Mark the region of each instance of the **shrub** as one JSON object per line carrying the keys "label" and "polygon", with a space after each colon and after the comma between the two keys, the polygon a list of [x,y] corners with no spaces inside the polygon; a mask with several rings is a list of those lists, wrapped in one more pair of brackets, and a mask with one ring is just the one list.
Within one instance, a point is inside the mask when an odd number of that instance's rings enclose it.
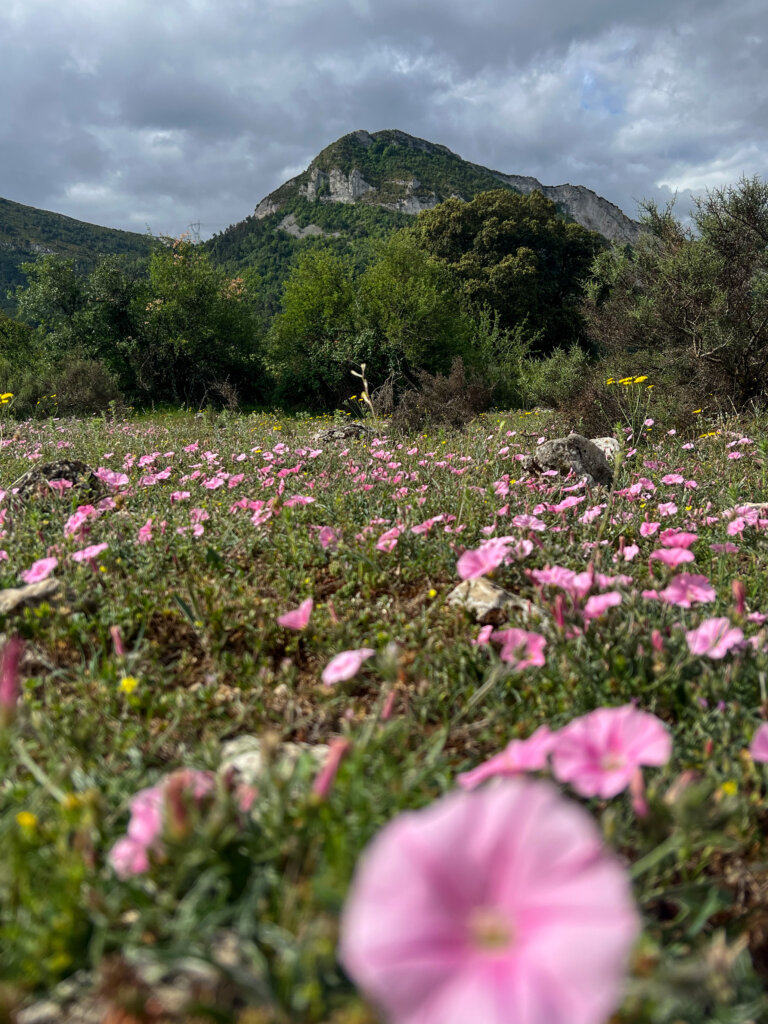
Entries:
{"label": "shrub", "polygon": [[82,416],[105,411],[113,404],[123,406],[124,400],[114,377],[100,360],[73,357],[66,360],[57,368],[46,392],[56,397],[58,415]]}
{"label": "shrub", "polygon": [[392,426],[405,431],[418,429],[425,425],[462,427],[491,405],[492,387],[476,375],[468,376],[461,356],[453,360],[450,373],[446,376],[440,374],[432,375],[425,371],[418,373],[418,387],[406,390],[402,395],[392,415]]}

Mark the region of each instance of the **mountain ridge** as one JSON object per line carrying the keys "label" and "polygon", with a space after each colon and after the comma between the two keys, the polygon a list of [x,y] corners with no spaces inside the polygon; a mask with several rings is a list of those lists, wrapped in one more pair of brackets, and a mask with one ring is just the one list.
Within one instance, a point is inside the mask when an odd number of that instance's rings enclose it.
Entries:
{"label": "mountain ridge", "polygon": [[531,176],[508,174],[465,160],[445,146],[412,136],[398,129],[388,129],[372,133],[359,129],[342,137],[323,149],[303,172],[284,183],[257,203],[253,216],[259,220],[279,212],[290,198],[302,197],[312,202],[364,203],[392,211],[414,215],[452,196],[469,201],[479,192],[503,185],[522,193],[539,191],[558,205],[566,215],[590,230],[597,231],[609,240],[623,244],[634,244],[639,236],[641,226],[631,219],[617,206],[585,186],[567,184],[547,186]]}

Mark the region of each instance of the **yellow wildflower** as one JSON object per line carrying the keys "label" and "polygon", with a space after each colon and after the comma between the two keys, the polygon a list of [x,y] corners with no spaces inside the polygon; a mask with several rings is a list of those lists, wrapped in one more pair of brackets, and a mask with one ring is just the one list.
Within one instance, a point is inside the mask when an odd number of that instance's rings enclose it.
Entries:
{"label": "yellow wildflower", "polygon": [[34,813],[27,811],[21,811],[16,816],[16,823],[22,828],[31,830],[35,828],[38,822],[38,818]]}
{"label": "yellow wildflower", "polygon": [[133,693],[140,683],[137,678],[133,676],[126,676],[121,679],[119,688],[121,692],[129,695]]}
{"label": "yellow wildflower", "polygon": [[636,383],[640,383],[648,379],[646,375],[643,375],[635,377],[634,382]]}

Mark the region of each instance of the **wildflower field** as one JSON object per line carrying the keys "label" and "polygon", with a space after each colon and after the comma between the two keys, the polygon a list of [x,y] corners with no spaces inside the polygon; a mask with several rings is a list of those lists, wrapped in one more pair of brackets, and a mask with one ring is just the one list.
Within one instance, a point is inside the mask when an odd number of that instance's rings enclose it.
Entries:
{"label": "wildflower field", "polygon": [[[522,470],[522,458],[562,431],[545,412],[483,415],[462,432],[433,430],[321,442],[312,437],[328,420],[228,413],[200,420],[186,413],[81,421],[0,419],[0,591],[55,580],[46,596],[0,616],[0,847],[0,1020],[78,984],[79,998],[99,1007],[95,1020],[438,1024],[693,1024],[768,1021],[768,724],[768,592],[768,445],[765,419],[701,421],[686,437],[642,418],[616,460],[614,490]],[[81,459],[97,474],[96,492],[60,481],[19,498],[11,486],[26,470],[59,459]],[[486,578],[523,600],[486,622],[446,599],[458,583]]]}

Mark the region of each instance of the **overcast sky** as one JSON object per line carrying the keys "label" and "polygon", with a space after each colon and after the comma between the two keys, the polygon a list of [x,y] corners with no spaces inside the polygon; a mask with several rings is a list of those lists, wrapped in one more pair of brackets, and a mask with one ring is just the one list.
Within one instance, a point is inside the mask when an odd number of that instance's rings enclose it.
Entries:
{"label": "overcast sky", "polygon": [[0,196],[104,225],[174,235],[199,221],[203,238],[247,216],[262,197],[305,167],[321,148],[350,130],[396,128],[447,146],[465,158],[508,173],[536,175],[544,184],[585,184],[635,216],[643,196],[663,200],[677,190],[684,209],[691,191],[735,182],[742,174],[768,177],[768,9],[766,0],[0,0]]}

